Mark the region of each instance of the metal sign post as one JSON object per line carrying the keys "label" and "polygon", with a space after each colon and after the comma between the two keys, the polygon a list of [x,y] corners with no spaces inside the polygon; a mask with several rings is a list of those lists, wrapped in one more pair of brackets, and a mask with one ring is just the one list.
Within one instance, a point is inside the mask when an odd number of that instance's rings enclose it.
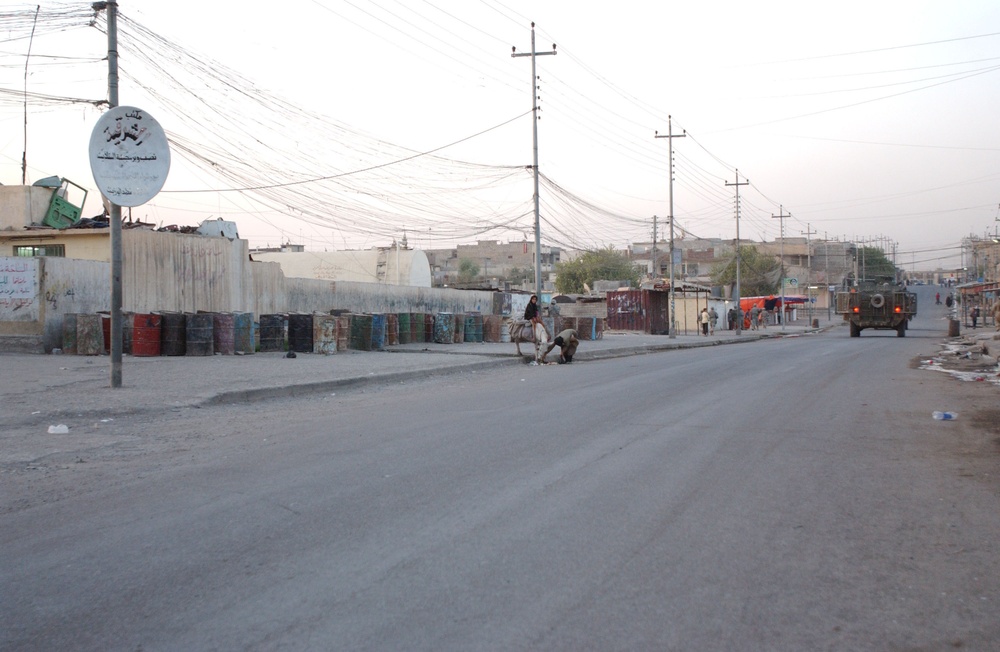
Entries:
{"label": "metal sign post", "polygon": [[111,388],[122,386],[122,294],[121,206],[139,206],[149,201],[161,190],[169,171],[170,159],[169,147],[164,130],[155,119],[143,110],[128,106],[115,106],[98,120],[91,135],[89,150],[91,169],[98,188],[111,203],[110,221],[112,243],[111,352]]}

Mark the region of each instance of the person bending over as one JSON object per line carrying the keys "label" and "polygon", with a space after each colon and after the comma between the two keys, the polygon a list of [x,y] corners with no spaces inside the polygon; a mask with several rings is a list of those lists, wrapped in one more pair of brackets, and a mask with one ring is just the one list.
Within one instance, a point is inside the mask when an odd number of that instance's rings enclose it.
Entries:
{"label": "person bending over", "polygon": [[579,344],[577,332],[573,329],[565,329],[557,335],[541,357],[541,362],[544,363],[546,357],[556,346],[560,346],[559,364],[571,363]]}

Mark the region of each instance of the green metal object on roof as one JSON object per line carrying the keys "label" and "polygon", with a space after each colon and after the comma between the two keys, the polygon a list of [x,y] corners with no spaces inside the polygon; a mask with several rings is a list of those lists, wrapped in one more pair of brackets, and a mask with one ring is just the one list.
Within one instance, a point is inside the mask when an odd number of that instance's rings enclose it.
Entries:
{"label": "green metal object on roof", "polygon": [[[67,179],[60,179],[58,187],[54,190],[47,213],[42,224],[58,229],[64,229],[74,225],[80,221],[82,210],[88,191],[84,188]],[[83,196],[77,206],[70,198],[70,186],[82,192]],[[77,194],[74,190],[73,195]]]}

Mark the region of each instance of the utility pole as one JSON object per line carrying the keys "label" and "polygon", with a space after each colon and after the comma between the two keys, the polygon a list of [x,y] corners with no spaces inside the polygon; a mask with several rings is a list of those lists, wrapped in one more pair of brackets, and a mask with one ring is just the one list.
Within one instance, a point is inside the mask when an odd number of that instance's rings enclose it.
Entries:
{"label": "utility pole", "polygon": [[811,274],[811,235],[817,233],[816,231],[812,231],[810,226],[807,222],[807,230],[800,233],[807,235],[807,277],[806,282],[807,296],[807,300],[809,300],[808,313],[808,319],[811,326],[812,321],[812,304],[810,296]]}
{"label": "utility pole", "polygon": [[735,205],[736,227],[736,271],[735,294],[737,322],[736,327],[736,336],[740,335],[742,331],[742,323],[743,321],[741,303],[740,276],[741,254],[740,249],[740,235],[739,226],[740,214],[739,187],[743,185],[749,185],[749,179],[743,182],[739,182],[739,173],[737,168],[735,171],[735,183],[725,182],[726,187],[735,186]]}
{"label": "utility pole", "polygon": [[653,232],[651,256],[652,260],[652,268],[651,275],[655,286],[655,280],[658,275],[659,277],[659,272],[657,264],[657,251],[656,247],[657,241],[657,216],[653,215]]}
{"label": "utility pole", "polygon": [[535,239],[535,276],[536,294],[541,302],[542,287],[541,274],[541,253],[539,195],[538,142],[538,131],[537,124],[540,117],[538,113],[538,90],[536,68],[536,57],[544,55],[556,55],[556,47],[554,43],[551,51],[536,52],[535,45],[535,23],[531,22],[531,53],[516,53],[516,47],[512,47],[512,58],[531,56],[532,92],[533,158],[534,186],[534,217]]}
{"label": "utility pole", "polygon": [[36,12],[34,18],[25,61],[24,80],[24,148],[22,156],[22,185],[27,185],[26,181],[27,155],[28,121],[28,68],[34,36],[40,10],[40,5],[36,5]]}
{"label": "utility pole", "polygon": [[[122,253],[121,206],[110,201],[109,219],[111,247],[111,304],[110,327],[110,355],[111,361],[110,382],[111,388],[119,388],[122,384],[123,322],[122,306],[123,302],[122,281],[123,258]],[[109,0],[105,2],[94,2],[91,7],[96,11],[106,10],[108,27],[108,92],[109,108],[116,108],[119,102],[118,83],[117,18],[117,2]]]}
{"label": "utility pole", "polygon": [[829,240],[827,232],[824,232],[824,248],[825,266],[826,288],[827,315],[828,321],[832,319],[831,310],[831,300],[829,268]]}
{"label": "utility pole", "polygon": [[783,206],[779,205],[779,215],[776,216],[772,214],[771,218],[776,218],[780,220],[780,258],[781,262],[780,275],[780,284],[781,306],[780,312],[781,326],[781,330],[785,331],[785,287],[784,268],[783,245],[785,237],[784,224],[784,219],[792,215],[783,213]]}
{"label": "utility pole", "polygon": [[674,163],[672,143],[674,138],[686,137],[686,130],[681,134],[675,136],[672,132],[672,116],[668,115],[668,135],[660,135],[654,131],[654,138],[667,138],[669,147],[669,222],[670,226],[669,237],[670,272],[669,308],[670,313],[669,339],[676,339],[674,264],[675,249],[674,244],[674,221],[673,198],[673,167]]}

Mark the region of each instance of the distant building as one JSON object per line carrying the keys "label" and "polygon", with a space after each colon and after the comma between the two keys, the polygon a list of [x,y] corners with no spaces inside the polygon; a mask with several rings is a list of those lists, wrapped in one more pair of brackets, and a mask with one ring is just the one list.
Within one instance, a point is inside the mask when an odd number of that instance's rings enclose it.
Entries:
{"label": "distant building", "polygon": [[[514,271],[527,271],[533,279],[535,266],[535,248],[534,241],[523,240],[514,242],[480,241],[473,245],[459,245],[455,248],[439,249],[428,249],[426,253],[432,272],[434,286],[450,285],[458,282],[460,264],[462,260],[470,260],[479,267],[479,277],[488,278],[508,279]],[[556,264],[568,259],[571,253],[557,247],[542,246],[540,260],[543,284],[546,289],[551,289],[551,282]]]}
{"label": "distant building", "polygon": [[431,274],[427,256],[423,251],[398,247],[380,247],[366,250],[331,251],[333,252],[251,250],[250,255],[254,261],[278,263],[286,277],[303,278],[337,281],[352,281],[416,287],[431,287]]}

